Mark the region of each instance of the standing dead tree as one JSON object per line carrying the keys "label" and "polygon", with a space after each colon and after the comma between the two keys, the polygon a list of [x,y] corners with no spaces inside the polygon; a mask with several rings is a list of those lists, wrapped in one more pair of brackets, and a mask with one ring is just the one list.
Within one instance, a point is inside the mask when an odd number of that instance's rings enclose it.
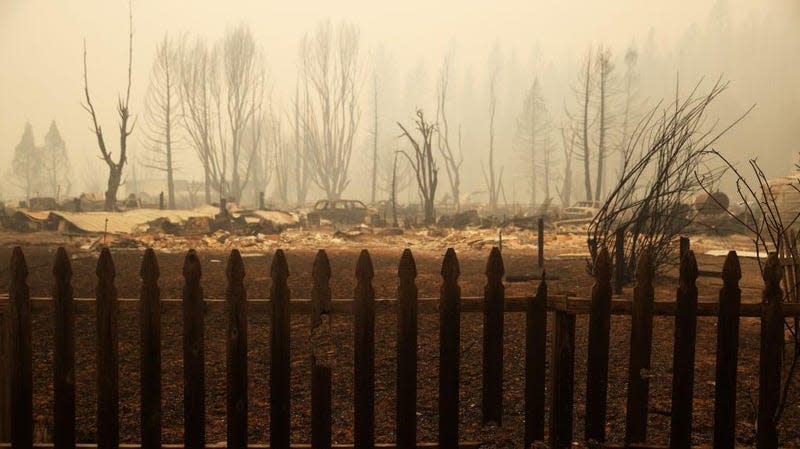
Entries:
{"label": "standing dead tree", "polygon": [[325,192],[329,200],[337,200],[349,184],[349,170],[355,134],[358,128],[359,116],[358,98],[359,88],[359,33],[355,26],[342,23],[335,32],[330,22],[321,23],[313,35],[306,35],[301,43],[302,73],[307,106],[301,119],[307,146],[306,156],[310,162],[312,181]]}
{"label": "standing dead tree", "polygon": [[495,147],[494,143],[495,137],[495,121],[497,98],[496,88],[497,70],[493,70],[490,80],[489,103],[489,128],[488,157],[488,172],[484,165],[481,166],[489,197],[489,209],[493,212],[497,210],[499,200],[502,188],[502,182],[503,168],[501,167],[498,174],[496,170],[494,157],[495,155]]}
{"label": "standing dead tree", "polygon": [[579,137],[578,142],[578,159],[583,161],[585,194],[585,199],[590,202],[593,198],[592,191],[590,167],[591,163],[590,132],[594,119],[590,114],[591,112],[590,106],[592,98],[593,87],[592,66],[592,53],[590,49],[586,56],[578,76],[577,84],[572,88],[580,111],[578,115],[567,112],[567,116],[573,121],[573,131]]}
{"label": "standing dead tree", "polygon": [[180,78],[181,114],[183,129],[189,137],[191,145],[203,167],[205,203],[210,204],[212,189],[221,189],[219,180],[225,178],[225,169],[218,150],[218,118],[219,108],[215,106],[215,99],[220,99],[217,59],[203,40],[198,39],[191,47],[180,46]]}
{"label": "standing dead tree", "polygon": [[695,217],[686,205],[704,186],[716,184],[723,172],[720,167],[713,167],[707,150],[740,119],[720,131],[706,128],[704,120],[710,105],[729,85],[718,81],[704,95],[698,93],[701,83],[697,84],[687,97],[682,99],[677,96],[673,103],[664,107],[660,103],[644,116],[633,131],[622,175],[590,224],[588,231],[590,252],[599,247],[614,247],[614,240],[618,229],[626,233],[624,253],[626,281],[632,278],[640,252],[646,248],[651,251],[652,270],[660,270],[677,260],[672,242]]}
{"label": "standing dead tree", "polygon": [[176,131],[179,125],[180,101],[178,82],[178,54],[175,42],[165,35],[163,39],[158,45],[145,101],[144,132],[144,144],[151,154],[145,163],[147,167],[165,173],[167,178],[168,208],[173,210],[176,206],[175,201],[174,171],[176,170],[174,154],[175,145],[178,140]]}
{"label": "standing dead tree", "polygon": [[598,85],[598,112],[599,116],[598,131],[598,140],[596,157],[597,161],[597,167],[596,184],[594,194],[595,201],[600,201],[604,190],[605,172],[605,163],[608,156],[607,152],[608,146],[609,135],[614,118],[614,114],[611,112],[612,100],[615,93],[614,78],[614,66],[611,60],[611,51],[606,47],[601,46],[597,51],[595,68],[597,72],[596,78]]}
{"label": "standing dead tree", "polygon": [[98,122],[97,115],[91,99],[88,80],[87,53],[85,40],[83,50],[84,88],[85,102],[83,107],[90,115],[94,132],[97,140],[101,158],[106,164],[109,171],[105,196],[104,209],[109,212],[116,210],[117,193],[122,181],[123,170],[127,160],[127,139],[131,134],[135,125],[135,119],[132,123],[129,105],[131,88],[133,44],[133,24],[132,5],[129,0],[129,36],[128,57],[127,86],[125,96],[118,99],[117,109],[119,117],[119,125],[120,139],[119,156],[115,162],[112,152],[107,147],[102,129]]}
{"label": "standing dead tree", "polygon": [[636,84],[637,78],[636,69],[636,65],[638,61],[638,52],[634,47],[630,47],[626,52],[624,60],[626,68],[624,78],[624,103],[622,115],[622,120],[617,151],[620,159],[620,174],[622,171],[626,155],[625,154],[630,136],[631,125],[635,123],[637,108],[634,103],[637,97]]}
{"label": "standing dead tree", "polygon": [[567,207],[571,205],[572,195],[572,165],[575,137],[574,130],[561,126],[561,135],[562,147],[564,154],[564,173],[561,187],[558,191],[562,207]]}
{"label": "standing dead tree", "polygon": [[[523,153],[525,161],[529,164],[530,169],[529,173],[530,185],[531,205],[537,204],[537,174],[540,164],[549,175],[549,155],[544,144],[549,138],[549,121],[547,108],[542,95],[538,78],[535,78],[523,99],[522,110],[517,120],[517,143]],[[536,154],[542,149],[542,163],[541,165]],[[549,178],[544,181],[545,190],[549,188]],[[549,199],[549,193],[547,193],[545,200]]]}
{"label": "standing dead tree", "polygon": [[449,58],[445,58],[442,67],[437,92],[437,119],[439,123],[439,131],[437,134],[437,147],[444,163],[456,211],[460,211],[460,185],[461,181],[460,172],[463,161],[463,155],[461,147],[461,129],[459,125],[458,134],[458,145],[457,150],[453,149],[450,143],[449,134],[449,125],[446,110],[447,95],[449,80],[449,66],[450,62]]}
{"label": "standing dead tree", "polygon": [[424,214],[424,223],[429,224],[435,223],[435,196],[438,183],[438,167],[433,155],[432,142],[433,135],[437,130],[436,123],[431,123],[426,121],[422,110],[417,110],[416,128],[421,137],[421,142],[416,140],[400,122],[397,123],[402,131],[401,137],[405,136],[411,145],[413,153],[406,151],[400,151],[409,162],[417,180],[418,190],[423,202]]}

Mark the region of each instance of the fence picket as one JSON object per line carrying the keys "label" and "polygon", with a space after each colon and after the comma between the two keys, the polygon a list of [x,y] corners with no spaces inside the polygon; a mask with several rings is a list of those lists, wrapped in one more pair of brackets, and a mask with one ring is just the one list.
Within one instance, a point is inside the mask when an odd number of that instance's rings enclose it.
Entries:
{"label": "fence picket", "polygon": [[723,286],[720,290],[719,297],[720,306],[717,329],[716,374],[715,391],[714,430],[713,444],[715,449],[734,449],[736,437],[736,398],[739,332],[739,315],[741,303],[741,291],[738,284],[742,276],[739,259],[735,251],[730,251],[725,261],[722,272]]}
{"label": "fence picket", "polygon": [[636,280],[631,317],[631,332],[626,419],[626,444],[647,442],[647,434],[649,383],[653,326],[653,306],[654,298],[652,256],[651,250],[645,249],[639,257],[636,273]]}
{"label": "fence picket", "polygon": [[160,271],[155,252],[151,247],[145,251],[140,270],[141,284],[139,309],[140,319],[140,350],[141,430],[142,448],[157,449],[161,447],[161,432],[162,428],[161,415],[161,322],[160,289],[158,285]]}
{"label": "fence picket", "polygon": [[396,421],[397,447],[412,447],[416,445],[417,424],[416,411],[417,389],[417,308],[418,292],[415,282],[417,274],[415,261],[411,249],[405,249],[402,255],[398,269],[399,283],[397,293],[399,303],[397,321],[397,404]]}
{"label": "fence picket", "polygon": [[98,448],[111,449],[119,447],[119,394],[118,341],[118,313],[117,290],[114,283],[116,273],[112,256],[109,250],[106,246],[101,252],[97,265],[96,273],[98,278],[98,282],[96,290],[97,324],[97,380],[98,385],[97,408],[97,440]]}
{"label": "fence picket", "polygon": [[535,297],[529,298],[526,307],[526,331],[525,382],[525,448],[530,448],[534,441],[544,441],[545,416],[546,361],[547,312],[546,308],[547,294],[546,274],[543,270]]}
{"label": "fence picket", "polygon": [[362,250],[357,263],[354,311],[354,350],[355,354],[354,365],[354,448],[359,449],[369,449],[374,447],[374,425],[375,415],[374,411],[375,381],[374,367],[375,361],[375,351],[374,347],[375,333],[375,295],[372,283],[374,272],[371,259],[367,250]]}
{"label": "fence picket", "polygon": [[695,357],[695,350],[697,327],[697,307],[698,293],[696,282],[698,275],[698,267],[693,250],[688,250],[681,260],[679,272],[679,286],[677,292],[674,340],[673,365],[670,448],[685,448],[691,446]]}
{"label": "fence picket", "polygon": [[32,385],[32,348],[30,290],[27,282],[28,270],[24,254],[20,247],[15,247],[12,253],[10,265],[11,279],[9,286],[9,293],[11,320],[11,404],[12,408],[11,421],[11,444],[13,449],[24,449],[31,448],[33,443],[33,408]]}
{"label": "fence picket", "polygon": [[278,249],[275,253],[272,261],[271,270],[272,283],[271,288],[271,310],[272,314],[271,341],[270,395],[270,448],[275,449],[289,449],[290,443],[290,315],[289,311],[290,291],[288,285],[289,269],[283,249]]}
{"label": "fence picket", "polygon": [[550,429],[551,447],[555,449],[570,448],[572,444],[573,434],[574,375],[575,335],[575,315],[557,310],[554,314],[554,331],[551,370],[551,399],[550,408],[551,412]]}
{"label": "fence picket", "polygon": [[7,302],[0,307],[0,441],[11,441],[11,416],[12,412],[11,401],[11,373],[12,369],[11,340],[11,313]]}
{"label": "fence picket", "polygon": [[331,272],[329,260],[324,250],[319,250],[314,262],[312,272],[313,287],[311,293],[312,312],[311,317],[311,339],[312,345],[311,362],[312,366],[311,395],[311,407],[312,411],[311,424],[311,432],[312,448],[330,449],[332,444],[332,370],[334,345],[333,341],[331,317],[332,311],[332,305],[330,284]]}
{"label": "fence picket", "polygon": [[450,247],[444,257],[441,274],[443,279],[440,297],[440,336],[439,397],[438,411],[439,415],[439,449],[458,449],[459,393],[460,335],[460,309],[461,291],[458,281],[460,270],[456,252]]}
{"label": "fence picket", "polygon": [[621,228],[616,231],[615,237],[614,262],[615,275],[614,273],[614,294],[620,295],[623,294],[623,288],[625,281],[625,273],[626,269],[625,262],[625,228]]}
{"label": "fence picket", "polygon": [[758,449],[772,449],[778,447],[777,415],[781,392],[782,358],[784,342],[784,320],[782,310],[783,293],[780,284],[783,274],[777,253],[770,253],[763,269],[764,287],[762,305],[760,355],[759,370],[759,394],[757,426],[757,439],[756,444]]}
{"label": "fence picket", "polygon": [[586,413],[585,436],[586,440],[600,443],[605,442],[605,431],[607,404],[608,371],[609,355],[610,319],[612,292],[611,281],[611,260],[607,249],[604,245],[600,250],[594,264],[594,274],[595,282],[592,288],[591,308],[589,322],[587,368]]}
{"label": "fence picket", "polygon": [[53,433],[53,441],[55,449],[75,448],[75,344],[74,325],[75,321],[74,312],[73,291],[71,283],[72,273],[70,261],[66,251],[63,247],[58,247],[53,267],[54,285],[53,289],[54,315],[54,356],[53,363],[54,375],[53,386],[54,390]]}
{"label": "fence picket", "polygon": [[248,339],[247,318],[247,293],[244,285],[245,269],[241,255],[238,250],[234,249],[229,256],[226,269],[227,284],[226,301],[228,320],[227,329],[228,335],[226,349],[227,400],[226,405],[227,429],[227,442],[229,448],[247,447],[248,437],[248,381],[247,358]]}
{"label": "fence picket", "polygon": [[484,290],[483,354],[482,377],[483,381],[482,396],[482,422],[485,426],[490,421],[502,426],[503,400],[503,346],[504,324],[504,298],[505,292],[502,280],[504,273],[503,259],[499,249],[495,247],[491,251],[486,267],[487,283]]}
{"label": "fence picket", "polygon": [[184,442],[186,449],[205,449],[205,397],[204,307],[203,291],[200,282],[202,272],[200,262],[195,250],[189,250],[184,260],[183,273],[185,282],[183,290],[183,334],[184,384]]}

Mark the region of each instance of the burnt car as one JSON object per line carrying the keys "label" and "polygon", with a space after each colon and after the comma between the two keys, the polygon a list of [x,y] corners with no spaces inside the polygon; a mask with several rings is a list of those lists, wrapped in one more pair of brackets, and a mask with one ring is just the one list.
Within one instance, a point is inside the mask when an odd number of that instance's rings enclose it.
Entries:
{"label": "burnt car", "polygon": [[314,207],[307,215],[307,219],[310,224],[319,225],[322,220],[327,220],[333,223],[340,224],[360,224],[364,222],[370,211],[363,202],[356,200],[321,200],[316,203]]}

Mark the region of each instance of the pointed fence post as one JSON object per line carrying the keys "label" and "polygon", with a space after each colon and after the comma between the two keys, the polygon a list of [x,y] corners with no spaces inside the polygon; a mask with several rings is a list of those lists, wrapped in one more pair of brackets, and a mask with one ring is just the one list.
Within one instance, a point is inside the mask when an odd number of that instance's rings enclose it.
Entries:
{"label": "pointed fence post", "polygon": [[653,309],[654,297],[652,255],[651,250],[645,249],[639,257],[636,273],[636,285],[634,293],[631,317],[631,337],[629,363],[627,407],[625,444],[646,442],[647,434],[649,383],[653,326]]}
{"label": "pointed fence post", "polygon": [[158,285],[160,271],[155,252],[151,247],[145,251],[140,268],[141,284],[139,309],[140,319],[140,378],[141,400],[141,430],[142,448],[157,449],[161,447],[161,434],[162,430],[161,411],[161,322],[160,289]]}
{"label": "pointed fence post", "polygon": [[694,384],[695,350],[697,327],[697,309],[698,293],[696,282],[698,275],[698,267],[693,250],[688,250],[681,260],[679,286],[677,292],[674,338],[672,396],[670,438],[670,447],[675,449],[691,447]]}
{"label": "pointed fence post", "polygon": [[571,448],[573,438],[574,383],[575,326],[575,315],[559,310],[554,313],[554,331],[551,364],[551,401],[550,408],[551,412],[550,429],[551,447],[555,449]]}
{"label": "pointed fence post", "polygon": [[546,306],[548,294],[546,280],[546,274],[544,270],[535,297],[529,298],[526,305],[526,331],[525,382],[525,448],[530,448],[535,441],[544,441],[545,420],[546,358],[547,316]]}
{"label": "pointed fence post", "polygon": [[719,293],[719,301],[720,305],[717,328],[716,373],[715,392],[714,433],[713,443],[715,449],[734,449],[736,438],[736,399],[739,332],[739,317],[741,306],[741,291],[739,287],[739,281],[742,276],[739,259],[735,251],[730,251],[725,261],[722,272],[723,285]]}
{"label": "pointed fence post", "polygon": [[439,399],[438,409],[439,415],[439,449],[458,449],[459,393],[460,335],[460,313],[461,291],[458,281],[460,274],[460,268],[455,251],[450,247],[445,254],[441,272],[443,280],[441,288],[439,307],[440,321]]}
{"label": "pointed fence post", "polygon": [[0,441],[11,441],[11,414],[12,410],[11,403],[11,366],[12,362],[11,347],[11,316],[10,305],[8,301],[3,301],[0,305]]}
{"label": "pointed fence post", "polygon": [[271,268],[271,312],[272,316],[271,339],[270,398],[270,448],[275,449],[288,449],[290,444],[290,315],[289,311],[290,291],[288,285],[289,270],[284,250],[278,249],[273,258]]}
{"label": "pointed fence post", "polygon": [[398,269],[399,286],[397,291],[398,301],[397,336],[397,402],[396,423],[397,447],[415,447],[417,432],[416,402],[417,398],[417,357],[418,291],[415,281],[417,275],[416,264],[410,249],[405,249],[402,255]]}
{"label": "pointed fence post", "polygon": [[332,310],[331,290],[330,286],[331,270],[329,260],[324,250],[319,250],[314,262],[312,272],[313,287],[311,293],[311,341],[312,345],[311,358],[311,413],[311,439],[313,448],[330,449],[332,444],[332,368],[334,357],[334,347],[331,318]]}
{"label": "pointed fence post", "polygon": [[204,365],[205,361],[204,352],[204,301],[203,292],[200,281],[202,275],[200,262],[195,250],[189,250],[184,260],[183,273],[184,278],[183,299],[183,336],[184,382],[184,444],[187,449],[205,449],[205,374]]}
{"label": "pointed fence post", "polygon": [[594,274],[595,282],[592,290],[589,323],[587,368],[586,413],[585,436],[587,442],[605,443],[605,434],[607,399],[611,304],[612,295],[611,278],[611,260],[607,249],[604,245],[600,250],[594,264]]}
{"label": "pointed fence post", "polygon": [[97,408],[97,448],[110,449],[119,447],[119,387],[118,346],[118,311],[117,290],[114,283],[115,275],[115,269],[111,253],[107,247],[102,249],[98,262],[96,271],[98,282],[96,290],[97,323],[97,381],[98,385]]}
{"label": "pointed fence post", "polygon": [[782,358],[784,346],[784,319],[782,309],[783,292],[780,285],[783,274],[778,255],[774,252],[769,254],[763,269],[764,286],[762,304],[760,357],[759,368],[759,393],[756,448],[761,449],[774,449],[778,447],[777,415],[779,406],[781,392]]}
{"label": "pointed fence post", "polygon": [[9,286],[9,292],[11,323],[11,413],[11,447],[15,449],[25,449],[32,448],[33,442],[33,419],[31,323],[31,314],[30,291],[27,283],[28,269],[22,249],[18,246],[13,249],[10,263],[11,279]]}
{"label": "pointed fence post", "polygon": [[226,411],[227,419],[227,447],[239,447],[246,448],[248,440],[248,380],[247,357],[248,342],[247,315],[247,293],[244,285],[245,269],[240,252],[234,248],[229,256],[226,269],[227,284],[226,297],[226,305],[228,318],[227,329],[226,363],[227,391]]}
{"label": "pointed fence post", "polygon": [[71,449],[75,447],[75,308],[73,298],[73,291],[71,283],[72,273],[70,261],[66,251],[63,247],[58,247],[53,268],[54,283],[53,298],[55,311],[54,318],[55,329],[54,334],[54,358],[53,362],[54,376],[53,386],[54,390],[53,435],[54,449]]}
{"label": "pointed fence post", "polygon": [[374,411],[375,383],[375,351],[374,347],[375,335],[375,295],[372,283],[374,272],[371,259],[367,250],[362,250],[357,263],[354,311],[354,356],[354,448],[359,449],[370,449],[374,447],[374,423],[375,415]]}
{"label": "pointed fence post", "polygon": [[486,267],[487,282],[484,293],[483,358],[482,418],[484,426],[491,421],[500,426],[502,425],[503,401],[503,350],[504,318],[504,300],[505,292],[502,280],[504,273],[503,260],[499,249],[495,247],[491,251]]}

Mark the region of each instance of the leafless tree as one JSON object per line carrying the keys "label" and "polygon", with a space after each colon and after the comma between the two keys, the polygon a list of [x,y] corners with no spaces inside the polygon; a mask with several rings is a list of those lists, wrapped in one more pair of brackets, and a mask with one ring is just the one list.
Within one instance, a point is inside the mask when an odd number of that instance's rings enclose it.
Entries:
{"label": "leafless tree", "polygon": [[203,165],[205,204],[212,202],[211,189],[221,190],[220,180],[225,178],[224,170],[218,149],[218,109],[215,100],[220,98],[219,74],[217,57],[203,40],[199,39],[190,46],[182,45],[180,49],[180,84],[182,125],[198,158]]}
{"label": "leafless tree", "polygon": [[293,144],[294,148],[293,154],[295,186],[296,202],[297,206],[301,206],[305,204],[310,182],[310,161],[307,155],[307,145],[302,123],[300,110],[302,105],[305,111],[308,104],[306,100],[301,106],[300,85],[298,80],[295,91],[293,128],[294,138]]}
{"label": "leafless tree", "polygon": [[448,87],[449,83],[449,74],[450,58],[446,56],[441,68],[437,93],[437,118],[439,125],[437,136],[437,147],[444,163],[456,211],[460,211],[460,186],[461,182],[460,171],[464,160],[461,145],[461,129],[459,125],[458,134],[458,147],[454,150],[450,143],[449,124],[446,111]]}
{"label": "leafless tree", "polygon": [[593,93],[592,58],[592,51],[589,50],[581,66],[576,85],[572,89],[580,112],[576,114],[567,111],[567,116],[572,120],[574,131],[579,138],[577,143],[579,152],[577,155],[578,159],[583,161],[585,194],[585,198],[588,202],[593,199],[592,191],[590,165],[591,163],[590,132],[594,119],[591,113],[590,107]]}
{"label": "leafless tree", "polygon": [[629,279],[633,275],[638,255],[643,248],[650,248],[653,256],[653,270],[660,270],[676,260],[672,242],[694,218],[694,213],[684,206],[705,185],[715,185],[723,173],[722,166],[711,164],[708,149],[739,120],[719,131],[705,123],[706,114],[710,105],[729,85],[718,81],[704,94],[699,94],[699,82],[685,99],[677,96],[672,104],[664,106],[660,103],[642,118],[633,131],[622,175],[589,226],[588,237],[598,246],[614,247],[613,240],[618,229],[626,231],[625,260],[626,275]]}
{"label": "leafless tree", "polygon": [[231,159],[230,193],[235,199],[240,199],[248,183],[252,170],[252,161],[264,143],[263,136],[265,113],[263,104],[264,100],[265,76],[263,64],[263,57],[250,30],[244,26],[239,26],[226,35],[222,44],[223,83],[225,88],[225,109]]}
{"label": "leafless tree", "polygon": [[349,169],[355,134],[358,128],[359,116],[358,98],[360,70],[359,63],[359,32],[355,26],[342,22],[335,31],[330,22],[323,22],[317,28],[313,35],[306,35],[301,42],[302,74],[307,107],[301,119],[307,146],[306,156],[310,162],[312,181],[325,192],[329,200],[337,200],[349,184]]}
{"label": "leafless tree", "polygon": [[600,46],[597,51],[595,68],[597,72],[596,76],[598,92],[598,112],[599,116],[598,131],[598,140],[596,157],[597,159],[597,169],[595,193],[594,201],[599,201],[603,193],[605,176],[605,163],[608,156],[607,151],[608,141],[610,130],[615,116],[611,110],[613,98],[615,94],[614,77],[614,65],[611,60],[611,52],[608,47]]}
{"label": "leafless tree", "polygon": [[378,86],[377,72],[373,76],[373,121],[372,136],[373,140],[372,144],[372,156],[371,179],[371,203],[374,204],[376,199],[378,168]]}
{"label": "leafless tree", "polygon": [[[549,199],[549,181],[550,155],[544,152],[550,148],[544,145],[549,138],[549,117],[547,108],[542,95],[538,78],[535,78],[523,99],[522,110],[517,120],[516,140],[529,166],[531,204],[537,204],[537,176],[540,166],[547,174],[544,186],[547,192],[544,199]],[[542,155],[537,158],[537,152],[542,149]],[[542,162],[538,161],[539,157],[542,157]]]}
{"label": "leafless tree", "polygon": [[178,140],[177,131],[180,124],[180,100],[178,78],[178,53],[176,43],[166,34],[158,46],[145,101],[144,135],[143,144],[150,151],[146,163],[148,167],[166,174],[167,179],[168,209],[175,209],[175,197],[174,174],[176,168],[174,152]]}
{"label": "leafless tree", "polygon": [[489,208],[492,212],[496,211],[498,204],[502,188],[503,167],[497,172],[495,165],[495,147],[494,143],[495,137],[495,119],[497,102],[496,83],[498,72],[496,68],[492,73],[490,79],[489,104],[489,123],[488,162],[488,172],[485,165],[481,166],[489,197]]}
{"label": "leafless tree", "polygon": [[263,133],[266,115],[264,101],[266,79],[262,52],[258,47],[249,29],[243,25],[228,31],[222,40],[212,51],[201,41],[197,41],[193,47],[184,51],[181,60],[181,85],[184,125],[197,155],[204,168],[206,183],[206,197],[209,201],[212,188],[222,195],[240,200],[251,178],[254,158],[265,143]]}
{"label": "leafless tree", "polygon": [[617,151],[620,159],[620,174],[624,165],[625,157],[625,153],[630,137],[631,126],[636,122],[637,112],[637,94],[636,85],[638,77],[636,71],[636,67],[638,60],[638,51],[633,47],[629,47],[624,58],[625,65],[624,86],[624,103],[622,115],[622,120]]}
{"label": "leafless tree", "polygon": [[127,160],[127,140],[132,132],[135,125],[135,119],[132,123],[129,105],[131,88],[133,44],[133,23],[132,4],[129,0],[129,35],[128,58],[127,85],[125,96],[118,99],[117,109],[119,117],[120,145],[118,159],[114,160],[112,152],[107,148],[102,129],[98,122],[97,115],[90,96],[88,77],[86,44],[84,40],[83,60],[84,76],[84,90],[85,98],[84,109],[90,114],[92,125],[97,141],[102,160],[106,163],[109,171],[105,196],[105,211],[115,211],[118,189],[122,182],[123,170]]}
{"label": "leafless tree", "polygon": [[289,144],[284,137],[281,120],[274,118],[271,120],[270,135],[270,151],[274,156],[274,171],[275,189],[282,204],[286,205],[289,201],[289,179],[290,175],[289,164]]}
{"label": "leafless tree", "polygon": [[561,129],[561,135],[562,147],[564,154],[564,173],[562,181],[562,187],[558,191],[562,207],[568,207],[571,205],[572,187],[572,165],[574,146],[576,135],[573,129],[562,126]]}
{"label": "leafless tree", "polygon": [[438,184],[438,166],[435,160],[432,147],[433,136],[437,129],[437,125],[426,121],[422,110],[417,110],[416,128],[420,135],[421,141],[416,140],[401,123],[397,123],[402,131],[401,137],[405,136],[411,145],[413,152],[401,151],[410,164],[416,178],[419,193],[423,202],[425,224],[435,224],[435,197]]}

